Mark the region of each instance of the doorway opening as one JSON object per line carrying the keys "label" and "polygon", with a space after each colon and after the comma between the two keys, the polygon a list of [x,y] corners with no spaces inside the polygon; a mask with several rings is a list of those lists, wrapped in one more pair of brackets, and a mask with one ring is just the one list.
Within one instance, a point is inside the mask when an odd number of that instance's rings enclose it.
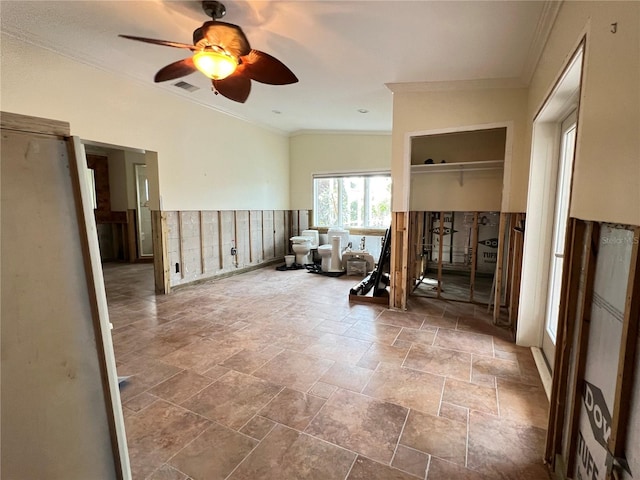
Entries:
{"label": "doorway opening", "polygon": [[524,255],[517,336],[517,344],[541,348],[534,351],[543,378],[550,379],[555,355],[555,336],[559,314],[566,229],[570,214],[571,184],[579,122],[578,109],[583,66],[583,45],[580,44],[534,121],[527,205],[527,227],[524,238]]}

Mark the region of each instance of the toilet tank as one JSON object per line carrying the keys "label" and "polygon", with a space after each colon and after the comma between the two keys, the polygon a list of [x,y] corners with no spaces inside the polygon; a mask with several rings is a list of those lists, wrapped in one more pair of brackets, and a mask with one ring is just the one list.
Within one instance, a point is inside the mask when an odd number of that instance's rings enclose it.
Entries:
{"label": "toilet tank", "polygon": [[303,230],[301,235],[310,238],[310,244],[312,249],[317,249],[319,245],[319,234],[317,230]]}
{"label": "toilet tank", "polygon": [[349,231],[341,228],[329,228],[327,232],[328,243],[330,244],[332,236],[337,236],[341,237],[341,251],[348,247],[347,246],[350,240]]}

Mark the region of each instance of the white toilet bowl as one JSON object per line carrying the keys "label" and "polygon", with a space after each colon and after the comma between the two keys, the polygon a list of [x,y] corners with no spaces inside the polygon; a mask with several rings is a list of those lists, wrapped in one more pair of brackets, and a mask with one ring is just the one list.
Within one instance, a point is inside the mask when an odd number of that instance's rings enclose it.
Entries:
{"label": "white toilet bowl", "polygon": [[295,254],[296,258],[295,262],[300,265],[304,265],[312,263],[310,259],[311,242],[310,237],[306,236],[295,236],[290,238],[292,245],[292,249]]}
{"label": "white toilet bowl", "polygon": [[332,250],[332,244],[325,244],[327,245],[322,245],[318,247],[318,253],[321,259],[321,271],[325,272],[329,272],[331,262]]}

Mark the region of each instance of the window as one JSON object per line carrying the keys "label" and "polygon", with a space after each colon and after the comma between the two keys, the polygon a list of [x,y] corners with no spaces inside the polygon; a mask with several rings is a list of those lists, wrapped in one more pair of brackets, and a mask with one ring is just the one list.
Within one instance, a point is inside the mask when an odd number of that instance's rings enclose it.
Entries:
{"label": "window", "polygon": [[388,228],[391,222],[391,179],[389,174],[378,174],[337,176],[327,175],[320,175],[314,176],[314,202],[315,222],[316,226],[325,227],[360,228]]}

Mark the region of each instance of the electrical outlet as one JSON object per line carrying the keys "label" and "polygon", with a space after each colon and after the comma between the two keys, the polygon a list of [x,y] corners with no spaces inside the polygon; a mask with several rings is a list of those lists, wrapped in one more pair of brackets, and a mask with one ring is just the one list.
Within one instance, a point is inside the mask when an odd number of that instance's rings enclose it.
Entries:
{"label": "electrical outlet", "polygon": [[231,250],[231,254],[232,256],[236,256],[237,254],[237,249],[234,247],[232,247]]}

